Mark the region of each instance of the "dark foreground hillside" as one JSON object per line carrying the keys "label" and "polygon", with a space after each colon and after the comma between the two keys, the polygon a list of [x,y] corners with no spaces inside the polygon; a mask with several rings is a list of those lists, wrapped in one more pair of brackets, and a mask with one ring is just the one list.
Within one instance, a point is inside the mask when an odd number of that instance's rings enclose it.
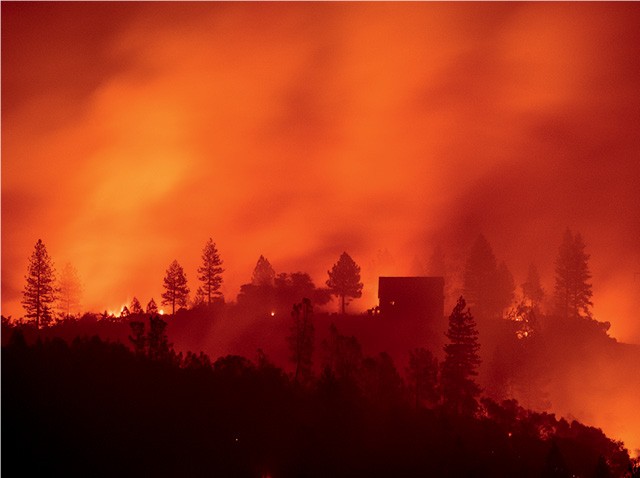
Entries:
{"label": "dark foreground hillside", "polygon": [[176,356],[170,349],[152,357],[131,352],[127,347],[98,339],[48,340],[27,345],[18,331],[2,350],[2,471],[24,476],[185,476],[281,477],[372,476],[517,476],[528,477],[553,476],[631,476],[631,461],[622,445],[607,438],[600,430],[522,409],[514,402],[495,403],[484,401],[475,417],[454,416],[439,408],[416,408],[391,360],[385,354],[365,359],[355,375],[343,376],[330,369],[301,386],[260,355],[255,363],[238,356],[226,356],[212,363],[203,355]]}

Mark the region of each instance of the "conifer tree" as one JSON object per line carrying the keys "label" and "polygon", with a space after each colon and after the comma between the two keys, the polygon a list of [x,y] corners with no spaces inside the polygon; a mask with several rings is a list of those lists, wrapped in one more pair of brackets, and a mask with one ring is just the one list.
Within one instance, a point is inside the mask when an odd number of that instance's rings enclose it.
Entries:
{"label": "conifer tree", "polygon": [[219,253],[211,237],[203,248],[202,259],[202,264],[198,271],[198,279],[203,283],[202,287],[207,300],[207,305],[210,306],[212,302],[212,297],[221,295],[219,290],[223,281],[222,274],[225,270],[221,267],[223,263],[220,257]]}
{"label": "conifer tree", "polygon": [[157,304],[153,298],[151,298],[151,299],[147,305],[146,309],[146,313],[149,314],[154,315],[152,314],[157,314],[158,312]]}
{"label": "conifer tree", "polygon": [[441,379],[445,404],[450,409],[459,414],[472,414],[477,406],[476,398],[480,390],[472,377],[477,376],[477,369],[480,364],[478,334],[474,318],[468,308],[465,312],[466,303],[463,297],[460,297],[449,318],[449,327],[446,335],[450,342],[444,346],[445,358],[442,366]]}
{"label": "conifer tree", "polygon": [[172,315],[175,314],[176,305],[186,307],[188,300],[189,289],[187,285],[187,280],[183,269],[175,259],[170,265],[166,272],[163,285],[165,291],[162,295],[162,305],[171,305],[172,309]]}
{"label": "conifer tree", "polygon": [[35,319],[36,328],[39,329],[41,325],[46,325],[51,319],[51,304],[56,300],[55,273],[54,267],[51,259],[42,240],[38,239],[33,253],[30,258],[28,268],[27,275],[25,276],[26,282],[23,294],[22,304],[27,313],[25,317]]}
{"label": "conifer tree", "polygon": [[258,260],[253,272],[252,279],[252,284],[256,286],[261,286],[265,285],[269,286],[273,286],[275,277],[275,271],[268,260],[262,254]]}
{"label": "conifer tree", "polygon": [[500,317],[504,309],[509,306],[513,298],[515,288],[512,275],[504,263],[498,265],[490,244],[484,236],[480,234],[473,245],[465,265],[463,281],[463,287],[464,295],[478,320],[494,319]]}
{"label": "conifer tree", "polygon": [[133,297],[130,307],[130,311],[132,315],[142,314],[143,310],[141,305],[139,301],[136,297]]}
{"label": "conifer tree", "polygon": [[201,286],[199,286],[195,294],[193,299],[192,306],[193,308],[197,308],[202,306],[207,303],[206,302],[206,296]]}
{"label": "conifer tree", "polygon": [[362,293],[363,284],[360,280],[360,268],[350,256],[344,251],[338,261],[328,273],[329,277],[326,283],[332,293],[341,299],[341,313],[345,314],[346,301],[346,297],[357,298],[361,297]]}
{"label": "conifer tree", "polygon": [[68,262],[63,269],[62,273],[59,280],[59,305],[62,312],[67,319],[79,308],[82,288],[76,269]]}
{"label": "conifer tree", "polygon": [[131,329],[132,335],[129,335],[129,339],[133,345],[134,351],[138,356],[145,356],[145,348],[147,344],[147,338],[145,334],[145,326],[144,322],[140,321],[131,321],[129,325]]}
{"label": "conifer tree", "polygon": [[556,263],[555,298],[557,314],[564,318],[576,318],[581,317],[581,313],[591,318],[592,296],[592,286],[589,282],[591,276],[588,265],[589,255],[585,253],[585,245],[580,234],[576,232],[575,237],[568,228],[565,232]]}
{"label": "conifer tree", "polygon": [[293,323],[290,330],[290,334],[287,339],[291,353],[290,360],[294,363],[295,367],[294,380],[297,382],[305,382],[310,378],[312,371],[312,358],[314,347],[314,326],[311,319],[313,310],[309,299],[304,298],[301,303],[293,305],[292,313]]}
{"label": "conifer tree", "polygon": [[411,351],[409,365],[407,369],[407,375],[410,389],[414,395],[416,408],[418,408],[425,403],[432,404],[437,403],[439,394],[438,387],[438,361],[429,350],[421,347]]}
{"label": "conifer tree", "polygon": [[526,281],[521,285],[524,298],[528,301],[532,307],[538,307],[544,297],[544,290],[541,285],[540,278],[537,268],[532,263],[529,268]]}

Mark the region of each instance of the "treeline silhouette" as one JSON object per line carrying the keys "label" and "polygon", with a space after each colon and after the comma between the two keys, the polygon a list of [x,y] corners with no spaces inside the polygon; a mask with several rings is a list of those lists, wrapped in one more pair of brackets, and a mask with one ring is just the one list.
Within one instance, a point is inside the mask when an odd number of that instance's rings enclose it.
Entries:
{"label": "treeline silhouette", "polygon": [[[27,343],[20,327],[12,331],[8,344],[2,348],[3,471],[18,470],[24,475],[52,474],[62,476],[319,476],[476,476],[569,477],[640,476],[639,471],[620,442],[611,441],[598,429],[521,408],[515,401],[496,402],[481,398],[474,413],[461,413],[444,400],[417,399],[416,375],[406,383],[388,354],[365,357],[355,337],[342,336],[334,325],[329,339],[323,343],[322,373],[301,380],[275,366],[260,350],[253,360],[232,354],[213,361],[205,354],[177,354],[169,343],[164,320],[154,315],[146,322],[131,321],[129,341],[133,348],[96,338],[76,338],[69,343],[58,337]],[[436,377],[424,390],[437,390],[441,385]]]}

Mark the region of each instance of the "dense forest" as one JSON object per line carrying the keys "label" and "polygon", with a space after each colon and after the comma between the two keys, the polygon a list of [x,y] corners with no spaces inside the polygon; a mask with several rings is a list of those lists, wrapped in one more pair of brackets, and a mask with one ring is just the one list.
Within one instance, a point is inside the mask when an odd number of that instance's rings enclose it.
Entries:
{"label": "dense forest", "polygon": [[[566,370],[590,370],[589,358],[631,368],[638,347],[622,345],[607,335],[608,324],[592,319],[588,259],[581,236],[567,231],[558,253],[555,294],[544,312],[545,293],[533,265],[518,297],[507,265],[497,263],[488,241],[481,235],[474,243],[465,266],[462,293],[444,321],[427,333],[412,321],[389,321],[376,307],[363,314],[346,314],[348,302],[361,294],[360,268],[345,251],[328,273],[327,288],[316,287],[307,273],[277,273],[263,255],[234,303],[225,301],[219,292],[224,270],[214,242],[210,239],[203,250],[198,289],[192,301],[185,274],[177,260],[170,263],[163,285],[162,303],[172,310],[163,316],[153,297],[144,308],[136,297],[118,313],[76,313],[81,288],[73,267],[66,267],[58,280],[43,242],[38,241],[30,261],[24,293],[25,320],[2,319],[3,449],[5,470],[24,463],[25,472],[83,476],[133,475],[208,476],[537,476],[570,477],[639,476],[639,467],[622,442],[607,437],[600,429],[550,413],[549,381],[566,381]],[[333,294],[339,299],[339,315],[322,309]],[[216,360],[202,350],[215,351]]]}
{"label": "dense forest", "polygon": [[[57,474],[63,476],[437,476],[529,476],[570,477],[638,476],[638,466],[633,464],[621,443],[610,440],[598,429],[521,408],[515,401],[496,402],[482,398],[473,414],[458,413],[442,404],[415,401],[415,384],[404,382],[388,354],[360,358],[345,346],[325,366],[320,375],[304,382],[296,380],[260,354],[253,361],[240,356],[224,356],[213,362],[204,354],[179,356],[170,348],[162,327],[156,337],[134,352],[124,345],[93,338],[75,338],[70,344],[61,339],[38,340],[29,346],[20,330],[13,331],[9,344],[3,348],[3,467],[5,471],[20,466],[25,474]],[[356,346],[353,341],[336,333],[336,340]]]}

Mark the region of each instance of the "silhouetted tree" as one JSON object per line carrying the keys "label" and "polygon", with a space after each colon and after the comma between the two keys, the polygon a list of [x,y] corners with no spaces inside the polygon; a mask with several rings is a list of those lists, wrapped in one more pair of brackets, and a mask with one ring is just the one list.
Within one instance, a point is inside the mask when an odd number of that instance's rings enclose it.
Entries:
{"label": "silhouetted tree", "polygon": [[404,384],[391,358],[387,353],[383,352],[374,357],[367,357],[362,362],[362,369],[359,375],[361,388],[363,396],[367,397],[377,408],[383,408],[387,409],[393,406],[400,404],[404,398]]}
{"label": "silhouetted tree", "polygon": [[320,305],[327,303],[330,299],[330,292],[326,289],[320,288],[316,288],[309,274],[301,272],[289,273],[291,274],[283,273],[278,274],[274,281],[276,299],[279,304],[289,304],[300,297],[305,297],[310,298],[313,304]]}
{"label": "silhouetted tree", "polygon": [[131,314],[135,315],[144,313],[141,305],[139,301],[136,297],[133,297],[131,304],[130,309]]}
{"label": "silhouetted tree", "polygon": [[544,290],[541,285],[540,277],[537,269],[532,263],[529,267],[526,281],[521,286],[524,298],[530,302],[531,306],[536,307],[541,303],[544,297]]}
{"label": "silhouetted tree", "polygon": [[566,466],[564,458],[555,440],[552,440],[551,447],[548,453],[542,475],[545,478],[569,478],[571,475]]}
{"label": "silhouetted tree", "polygon": [[589,255],[585,253],[585,245],[580,234],[576,232],[575,237],[568,228],[565,232],[556,263],[555,297],[556,311],[562,318],[579,318],[582,311],[586,317],[591,317],[590,307],[594,305],[590,300],[592,296],[592,285],[588,282],[591,277],[588,265]]}
{"label": "silhouetted tree", "polygon": [[36,328],[40,328],[41,324],[46,325],[51,321],[50,305],[56,300],[55,277],[55,270],[51,259],[42,240],[38,239],[33,253],[30,258],[26,277],[26,284],[23,293],[22,304],[27,313],[25,317],[35,319]]}
{"label": "silhouetted tree", "polygon": [[186,307],[188,300],[189,289],[187,285],[187,280],[183,269],[175,259],[170,265],[166,272],[163,285],[166,291],[162,295],[162,305],[171,305],[172,309],[172,315],[175,314],[176,305]]}
{"label": "silhouetted tree", "polygon": [[505,265],[501,264],[499,269],[496,260],[490,245],[484,236],[480,234],[473,245],[465,265],[463,285],[464,295],[467,299],[469,305],[473,310],[476,317],[480,320],[499,317],[512,300],[514,291],[513,278]]}
{"label": "silhouetted tree", "polygon": [[145,326],[144,322],[140,321],[131,321],[129,325],[132,333],[129,337],[134,349],[135,355],[141,356],[145,355],[145,350],[147,343],[147,339],[145,335]]}
{"label": "silhouetted tree", "polygon": [[146,309],[146,313],[149,314],[156,314],[158,313],[158,309],[155,301],[152,297],[151,299],[147,305]]}
{"label": "silhouetted tree", "polygon": [[275,271],[268,260],[263,256],[261,255],[258,260],[253,272],[252,277],[251,283],[256,286],[273,286],[274,282],[275,275]]}
{"label": "silhouetted tree", "polygon": [[338,261],[328,273],[329,277],[326,283],[332,293],[341,298],[341,314],[345,313],[346,297],[357,298],[361,297],[363,285],[360,281],[360,268],[346,252],[343,252]]}
{"label": "silhouetted tree", "polygon": [[496,285],[497,288],[496,293],[496,306],[500,307],[500,311],[501,311],[512,303],[514,299],[515,288],[515,284],[513,276],[507,266],[505,262],[501,262],[498,267],[496,272],[497,276]]}
{"label": "silhouetted tree", "polygon": [[593,478],[611,478],[612,474],[610,469],[604,456],[599,455],[595,470],[594,471]]}
{"label": "silhouetted tree", "polygon": [[459,414],[473,413],[477,407],[476,398],[480,391],[478,386],[472,378],[477,375],[477,369],[480,364],[478,334],[474,318],[468,308],[465,312],[466,303],[463,297],[460,297],[449,318],[449,327],[446,335],[450,342],[444,346],[445,358],[442,368],[441,380],[445,405]]}
{"label": "silhouetted tree", "polygon": [[126,318],[130,316],[130,312],[127,306],[125,305],[122,310],[119,317]]}
{"label": "silhouetted tree", "polygon": [[80,305],[81,285],[76,269],[68,262],[63,269],[59,281],[59,302],[61,311],[67,319],[71,317],[72,312],[76,312]]}
{"label": "silhouetted tree", "polygon": [[213,240],[210,237],[203,250],[202,257],[202,265],[198,269],[198,278],[203,284],[203,291],[207,299],[207,304],[209,307],[212,303],[212,297],[221,295],[219,290],[223,281],[222,274],[225,270],[221,267],[223,263],[220,257],[219,253]]}
{"label": "silhouetted tree", "polygon": [[199,307],[206,304],[207,302],[207,298],[202,287],[198,287],[198,288],[194,296],[192,307],[195,308]]}
{"label": "silhouetted tree", "polygon": [[409,387],[415,398],[416,409],[425,403],[432,404],[436,404],[439,396],[438,383],[438,363],[436,357],[428,350],[422,347],[411,351],[409,365],[407,369],[407,374]]}
{"label": "silhouetted tree", "polygon": [[362,358],[362,353],[361,346],[357,339],[353,336],[345,336],[340,334],[335,324],[331,324],[328,338],[321,343],[325,354],[324,363],[324,368],[330,370],[333,375],[337,378],[351,380],[355,378],[361,366]]}
{"label": "silhouetted tree", "polygon": [[311,377],[312,371],[312,358],[314,347],[314,326],[312,322],[312,306],[309,298],[304,298],[300,304],[294,304],[292,312],[293,323],[290,329],[290,334],[287,338],[291,354],[290,359],[295,365],[294,381],[305,383]]}
{"label": "silhouetted tree", "polygon": [[148,353],[149,358],[156,360],[165,360],[169,357],[170,349],[166,332],[167,323],[158,316],[151,315],[149,318],[149,332],[147,337]]}

